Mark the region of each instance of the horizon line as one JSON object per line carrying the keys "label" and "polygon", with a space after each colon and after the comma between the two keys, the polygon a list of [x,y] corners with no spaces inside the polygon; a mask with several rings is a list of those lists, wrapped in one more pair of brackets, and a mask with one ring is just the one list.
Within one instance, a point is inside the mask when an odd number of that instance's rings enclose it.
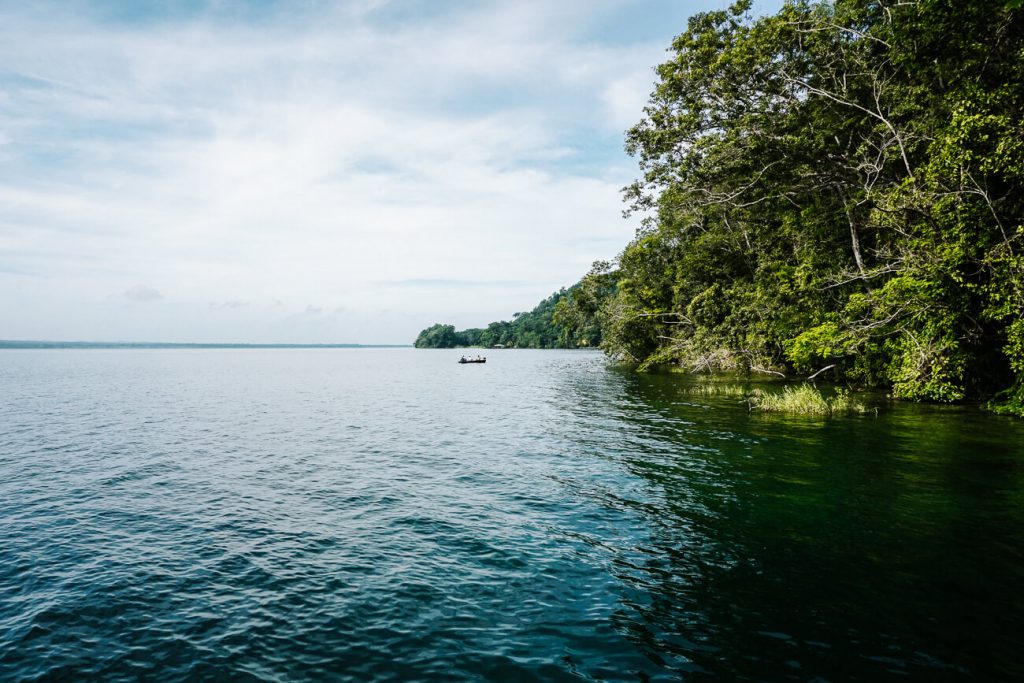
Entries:
{"label": "horizon line", "polygon": [[0,349],[50,349],[73,348],[111,349],[122,348],[247,348],[257,349],[266,348],[412,348],[414,344],[374,344],[352,343],[274,343],[252,342],[179,342],[157,341],[98,341],[24,340],[0,340]]}

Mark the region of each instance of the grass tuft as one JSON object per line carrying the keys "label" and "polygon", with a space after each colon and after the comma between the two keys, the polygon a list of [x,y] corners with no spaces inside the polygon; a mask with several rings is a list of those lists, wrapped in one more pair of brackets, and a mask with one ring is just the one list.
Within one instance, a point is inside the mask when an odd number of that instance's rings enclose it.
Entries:
{"label": "grass tuft", "polygon": [[852,398],[847,390],[839,389],[832,398],[826,398],[818,388],[810,384],[806,383],[796,387],[785,386],[781,394],[772,394],[755,391],[748,400],[752,409],[768,412],[781,412],[804,415],[829,416],[841,413],[855,412],[862,413],[866,411],[865,405]]}
{"label": "grass tuft", "polygon": [[739,384],[722,382],[723,383],[698,383],[682,385],[682,392],[692,395],[703,397],[715,397],[746,398],[750,393],[743,385]]}

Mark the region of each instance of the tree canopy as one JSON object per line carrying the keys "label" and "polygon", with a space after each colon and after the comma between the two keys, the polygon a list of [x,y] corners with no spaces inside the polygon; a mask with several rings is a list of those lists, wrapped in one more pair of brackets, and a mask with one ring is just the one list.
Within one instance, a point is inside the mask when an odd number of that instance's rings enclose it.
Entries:
{"label": "tree canopy", "polygon": [[625,191],[630,210],[646,212],[649,217],[619,258],[618,291],[601,306],[605,349],[644,366],[670,362],[692,369],[736,369],[793,375],[818,373],[871,386],[889,386],[896,397],[951,402],[998,394],[1019,412],[1024,404],[1024,123],[1024,29],[1020,2],[1003,0],[837,0],[830,2],[791,0],[774,16],[754,18],[745,0],[726,10],[697,14],[673,44],[671,59],[658,67],[659,81],[640,122],[627,133],[626,149],[638,158],[643,176]]}
{"label": "tree canopy", "polygon": [[615,290],[614,275],[609,273],[610,265],[595,263],[595,270],[580,282],[568,289],[562,289],[545,299],[529,312],[514,313],[513,320],[492,322],[486,328],[474,328],[458,331],[451,325],[436,324],[422,331],[415,342],[416,348],[450,348],[471,346],[521,348],[583,348],[600,346],[602,340],[600,323],[597,317],[601,303]]}

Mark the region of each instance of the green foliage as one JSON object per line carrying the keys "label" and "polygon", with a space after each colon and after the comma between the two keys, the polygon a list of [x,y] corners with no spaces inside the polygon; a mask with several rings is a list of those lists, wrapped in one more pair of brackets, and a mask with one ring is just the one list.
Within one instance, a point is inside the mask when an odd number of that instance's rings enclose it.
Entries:
{"label": "green foliage", "polygon": [[1007,411],[1024,412],[1024,121],[1024,10],[1018,1],[867,3],[857,0],[789,0],[776,15],[754,19],[748,1],[691,18],[687,30],[674,40],[670,59],[658,67],[659,81],[640,122],[627,133],[626,148],[639,159],[642,177],[624,191],[631,210],[646,212],[648,219],[618,260],[618,286],[597,311],[607,352],[647,367],[668,362],[693,370],[733,369],[791,374],[830,369],[836,378],[889,388],[902,399],[949,402],[999,395]]}
{"label": "green foliage", "polygon": [[421,331],[414,343],[415,348],[453,348],[461,345],[462,340],[453,325],[436,324]]}
{"label": "green foliage", "polygon": [[1024,319],[1019,318],[1011,323],[1007,332],[1006,354],[1010,359],[1011,367],[1017,378],[1016,384],[996,396],[989,406],[996,412],[1024,417],[1024,380],[1020,379],[1024,376]]}
{"label": "green foliage", "polygon": [[1018,385],[1010,389],[999,394],[988,404],[990,409],[999,414],[1012,415],[1020,417],[1024,417],[1024,386]]}
{"label": "green foliage", "polygon": [[436,324],[421,331],[413,345],[417,348],[451,348],[475,346],[480,346],[485,330],[477,328],[472,328],[461,331],[456,331],[454,325]]}
{"label": "green foliage", "polygon": [[784,341],[786,356],[796,369],[805,370],[812,368],[815,364],[824,361],[828,361],[842,354],[844,345],[844,339],[838,323],[834,322],[827,322],[820,325],[807,329],[792,339]]}
{"label": "green foliage", "polygon": [[473,328],[457,332],[452,325],[437,324],[421,331],[414,345],[418,348],[449,348],[469,346],[520,348],[575,348],[600,347],[602,340],[602,324],[599,314],[605,301],[616,292],[616,275],[607,263],[598,262],[587,276],[570,289],[562,289],[545,299],[529,312],[515,313],[511,321],[492,322],[485,328]]}

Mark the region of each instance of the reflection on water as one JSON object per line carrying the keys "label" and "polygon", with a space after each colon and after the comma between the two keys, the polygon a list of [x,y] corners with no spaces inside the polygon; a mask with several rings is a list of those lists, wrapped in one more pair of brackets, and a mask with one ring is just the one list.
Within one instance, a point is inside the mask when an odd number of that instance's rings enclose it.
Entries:
{"label": "reflection on water", "polygon": [[[913,675],[923,680],[1008,678],[1024,674],[1019,646],[1024,633],[1024,605],[1019,588],[1024,577],[1024,431],[1019,423],[967,410],[896,405],[878,414],[828,420],[748,413],[741,392],[704,390],[678,378],[612,372],[598,382],[567,378],[565,391],[573,397],[575,424],[592,421],[597,408],[604,427],[618,436],[619,447],[595,450],[644,482],[629,492],[582,484],[576,492],[611,508],[628,509],[643,519],[649,536],[632,548],[608,548],[608,569],[627,587],[614,618],[617,625],[657,666],[699,679],[699,673],[765,679],[875,680],[888,675]],[[596,436],[595,447],[613,439]]]}
{"label": "reflection on water", "polygon": [[485,366],[457,366],[458,352],[339,350],[246,351],[149,350],[0,352],[0,551],[0,679],[191,680],[783,680],[1005,680],[1024,676],[1024,603],[1024,424],[970,410],[893,406],[874,414],[821,419],[751,413],[737,392],[691,390],[679,376],[643,376],[608,368],[600,355],[588,352],[495,351]]}

